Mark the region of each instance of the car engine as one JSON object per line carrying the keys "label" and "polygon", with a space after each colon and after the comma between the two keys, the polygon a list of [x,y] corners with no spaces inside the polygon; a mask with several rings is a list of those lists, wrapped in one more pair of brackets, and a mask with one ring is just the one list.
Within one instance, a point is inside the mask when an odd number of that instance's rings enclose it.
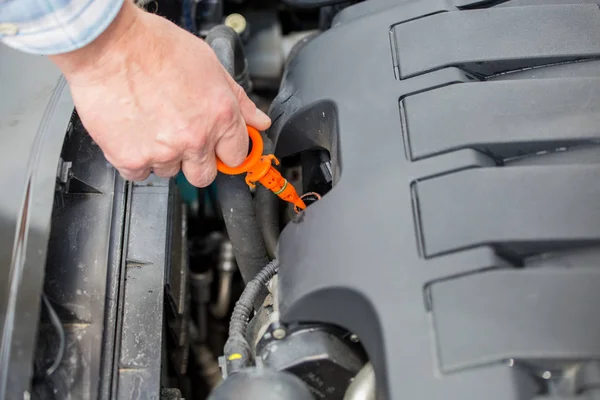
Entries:
{"label": "car engine", "polygon": [[139,6],[168,18],[209,43],[227,70],[274,122],[263,135],[265,153],[276,154],[279,171],[303,197],[308,209],[299,212],[263,187],[249,188],[243,177],[220,174],[210,188],[193,188],[181,174],[171,180],[152,176],[143,182],[125,182],[109,163],[80,122],[64,79],[50,64],[0,47],[0,87],[11,96],[0,97],[0,131],[7,144],[1,151],[3,187],[11,188],[0,203],[2,277],[0,281],[0,400],[26,399],[286,400],[463,399],[516,400],[590,400],[600,398],[600,324],[595,311],[600,299],[600,181],[600,9],[596,2],[584,0],[283,0],[161,0],[139,2]]}

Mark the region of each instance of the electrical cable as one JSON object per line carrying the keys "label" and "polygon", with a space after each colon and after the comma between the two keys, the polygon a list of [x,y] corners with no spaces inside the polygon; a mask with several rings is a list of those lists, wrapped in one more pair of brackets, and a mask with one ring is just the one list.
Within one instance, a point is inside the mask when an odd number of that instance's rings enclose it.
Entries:
{"label": "electrical cable", "polygon": [[46,370],[46,376],[50,376],[55,373],[64,358],[64,354],[66,345],[65,332],[61,322],[56,312],[45,294],[42,294],[42,299],[45,306],[48,312],[49,318],[51,323],[56,330],[59,337],[59,345],[57,353],[54,362]]}
{"label": "electrical cable", "polygon": [[248,324],[251,313],[254,308],[255,301],[267,284],[277,273],[279,269],[279,263],[276,258],[261,269],[261,270],[246,286],[235,306],[231,317],[229,329],[229,336],[226,342],[224,350],[224,354],[226,358],[228,374],[232,374],[237,372],[249,365],[252,359],[252,351],[248,342],[245,337]]}

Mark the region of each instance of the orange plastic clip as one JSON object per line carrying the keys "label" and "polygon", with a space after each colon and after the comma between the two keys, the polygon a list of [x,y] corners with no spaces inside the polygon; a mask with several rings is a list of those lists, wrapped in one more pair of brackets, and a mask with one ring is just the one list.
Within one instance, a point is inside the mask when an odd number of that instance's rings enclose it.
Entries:
{"label": "orange plastic clip", "polygon": [[259,182],[282,199],[293,204],[298,208],[303,210],[307,207],[304,202],[297,193],[294,187],[273,167],[272,163],[279,164],[278,159],[272,154],[262,155],[264,147],[259,131],[248,125],[248,133],[252,143],[252,148],[250,153],[246,159],[237,167],[230,167],[224,164],[221,160],[217,159],[217,167],[220,172],[230,175],[235,175],[247,173],[245,180],[248,185],[253,188],[256,186],[256,182]]}

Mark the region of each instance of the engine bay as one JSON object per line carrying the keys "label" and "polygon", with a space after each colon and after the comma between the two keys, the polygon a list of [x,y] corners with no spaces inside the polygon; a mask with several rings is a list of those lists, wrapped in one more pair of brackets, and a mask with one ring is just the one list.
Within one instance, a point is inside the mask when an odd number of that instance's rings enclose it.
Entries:
{"label": "engine bay", "polygon": [[[3,331],[4,399],[154,399],[158,400],[289,399],[359,400],[419,398],[525,400],[596,399],[600,380],[598,325],[600,214],[598,210],[600,163],[600,11],[596,2],[540,0],[477,1],[187,0],[140,0],[138,5],[171,20],[209,43],[227,70],[274,123],[263,135],[264,151],[279,158],[278,172],[303,196],[307,210],[298,210],[263,187],[249,188],[243,177],[220,174],[211,186],[198,190],[181,174],[171,180],[153,176],[142,182],[125,182],[108,163],[71,107],[56,169],[46,252],[36,276],[42,287],[5,303],[30,314],[36,322]],[[6,346],[25,350],[19,364],[6,355]],[[32,341],[15,344],[19,328],[30,333]]]}
{"label": "engine bay", "polygon": [[[251,191],[241,178],[221,174],[211,186],[201,190],[190,185],[182,174],[170,180],[152,176],[144,182],[127,182],[116,174],[88,134],[74,110],[68,126],[59,161],[39,323],[33,366],[31,399],[90,399],[94,398],[137,399],[206,399],[237,367],[227,368],[227,343],[237,308],[252,279],[275,258],[279,233],[298,215],[291,204],[284,204],[263,186]],[[297,8],[278,2],[208,2],[140,1],[139,6],[179,24],[208,42],[225,62],[231,59],[220,53],[219,41],[227,40],[234,48],[234,65],[224,65],[257,105],[267,112],[277,93],[286,62],[308,41],[330,25],[337,6]],[[280,324],[276,296],[277,278],[261,282],[247,306],[256,309],[256,315],[244,317],[243,342],[249,346],[244,366],[256,365],[312,380],[312,390],[328,398],[342,398],[350,382],[367,361],[363,347],[352,333],[328,324]],[[318,148],[283,159],[279,170],[300,193],[307,193],[306,204],[321,198],[332,186],[331,162],[328,150]],[[274,152],[272,141],[264,134],[265,152]],[[287,349],[277,348],[285,342]]]}

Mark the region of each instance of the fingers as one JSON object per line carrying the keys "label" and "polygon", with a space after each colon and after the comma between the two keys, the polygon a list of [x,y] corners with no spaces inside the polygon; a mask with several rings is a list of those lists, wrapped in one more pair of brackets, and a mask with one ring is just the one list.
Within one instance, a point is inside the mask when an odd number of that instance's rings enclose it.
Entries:
{"label": "fingers", "polygon": [[265,130],[269,128],[271,124],[271,121],[269,117],[259,109],[256,106],[248,97],[242,87],[236,83],[234,79],[228,74],[226,74],[227,80],[230,87],[238,102],[240,111],[245,122],[247,124],[259,130]]}
{"label": "fingers", "polygon": [[130,157],[123,157],[123,159],[127,161],[119,162],[120,158],[115,158],[111,157],[111,153],[103,152],[106,159],[120,174],[125,180],[132,181],[142,181],[148,178],[151,172],[150,165],[144,161],[134,161],[139,157],[138,155]]}
{"label": "fingers", "polygon": [[162,178],[170,178],[176,176],[181,169],[181,163],[176,163],[174,164],[161,166],[150,168],[146,168],[139,170],[131,170],[123,168],[118,169],[121,176],[126,180],[134,182],[138,182],[146,180],[150,175],[152,173]]}
{"label": "fingers", "polygon": [[125,168],[117,168],[120,174],[125,180],[137,182],[142,181],[148,178],[152,170],[148,167],[149,168],[145,168],[133,170]]}
{"label": "fingers", "polygon": [[219,97],[205,113],[204,124],[192,124],[183,131],[175,131],[170,135],[163,135],[155,140],[136,146],[128,146],[124,151],[122,145],[118,154],[114,154],[116,163],[112,163],[119,171],[124,178],[130,181],[144,181],[153,171],[158,177],[167,178],[175,176],[181,169],[189,182],[196,187],[205,187],[211,184],[217,175],[216,160],[217,156],[223,163],[232,167],[239,166],[248,155],[249,141],[246,125],[250,125],[260,130],[265,130],[270,126],[271,122],[267,115],[260,111],[243,90],[230,76],[225,74],[228,86],[221,92]]}
{"label": "fingers", "polygon": [[201,148],[190,148],[184,158],[182,165],[182,169],[188,181],[193,185],[197,187],[204,187],[209,186],[216,177],[217,173],[216,162],[216,156],[225,164],[234,167],[242,163],[248,154],[249,138],[247,132],[246,125],[235,103],[232,103],[226,106],[228,110],[223,111],[215,129],[223,132],[212,137],[217,137],[216,144],[212,146],[208,143]]}
{"label": "fingers", "polygon": [[169,158],[169,155],[165,153],[164,149],[158,148],[156,151],[158,160],[151,161],[151,159],[147,159],[138,154],[131,155],[122,162],[114,162],[105,152],[105,157],[119,172],[123,178],[129,181],[138,182],[146,180],[152,173],[163,178],[169,178],[177,175],[181,168],[181,164],[180,157],[177,156]]}
{"label": "fingers", "polygon": [[174,162],[167,164],[160,164],[153,167],[152,170],[156,175],[162,178],[169,178],[173,177],[177,175],[181,169],[181,162],[177,161],[178,162]]}
{"label": "fingers", "polygon": [[182,170],[188,181],[193,185],[200,188],[207,187],[213,182],[217,175],[216,160],[214,151],[212,148],[210,151],[206,151],[204,156],[196,157],[192,155],[185,158],[182,163]]}
{"label": "fingers", "polygon": [[231,126],[218,140],[215,146],[216,155],[222,162],[231,167],[234,167],[240,165],[248,155],[249,143],[249,139],[245,122],[239,113],[238,114]]}

